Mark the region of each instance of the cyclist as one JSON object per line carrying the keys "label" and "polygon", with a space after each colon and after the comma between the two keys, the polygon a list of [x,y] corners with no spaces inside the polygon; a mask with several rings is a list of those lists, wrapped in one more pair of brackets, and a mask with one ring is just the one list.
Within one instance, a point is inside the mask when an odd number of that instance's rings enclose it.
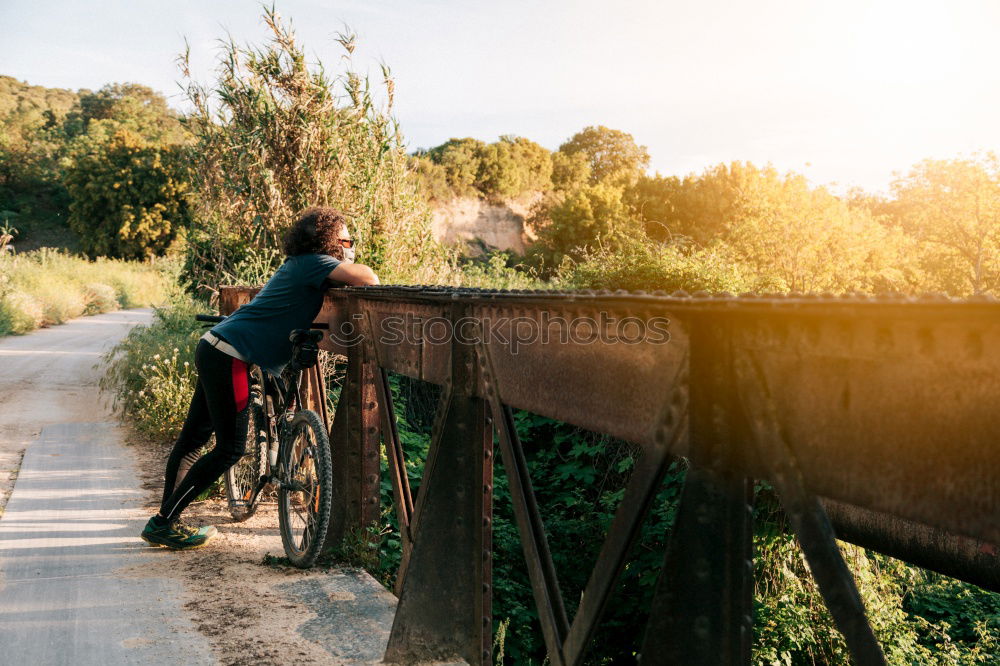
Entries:
{"label": "cyclist", "polygon": [[[335,209],[315,207],[302,212],[284,240],[285,260],[257,296],[203,336],[194,352],[198,379],[186,420],[166,464],[164,491],[159,513],[151,517],[140,535],[146,542],[179,550],[201,546],[217,532],[211,525],[194,529],[179,519],[185,508],[244,456],[248,424],[249,363],[278,375],[291,358],[292,346],[288,338],[291,330],[309,328],[322,307],[325,289],[332,284],[379,285],[379,279],[370,267],[354,263],[354,242],[350,237],[343,214]],[[214,448],[201,457],[196,456],[214,431],[217,440]]]}

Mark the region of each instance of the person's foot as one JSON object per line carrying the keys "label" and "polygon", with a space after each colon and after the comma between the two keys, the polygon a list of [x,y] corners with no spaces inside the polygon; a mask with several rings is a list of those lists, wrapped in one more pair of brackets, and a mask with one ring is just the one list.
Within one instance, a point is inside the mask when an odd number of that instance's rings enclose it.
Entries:
{"label": "person's foot", "polygon": [[190,527],[178,519],[168,521],[158,515],[153,515],[149,520],[140,535],[143,540],[152,545],[159,545],[174,549],[190,549],[202,546],[218,531],[212,526],[197,528]]}

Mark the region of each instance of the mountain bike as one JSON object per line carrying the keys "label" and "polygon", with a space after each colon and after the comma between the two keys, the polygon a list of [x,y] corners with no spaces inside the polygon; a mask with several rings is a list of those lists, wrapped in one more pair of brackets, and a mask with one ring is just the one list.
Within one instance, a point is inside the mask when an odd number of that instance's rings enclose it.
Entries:
{"label": "mountain bike", "polygon": [[[332,458],[328,436],[322,418],[314,411],[302,408],[300,385],[304,371],[317,363],[322,331],[301,329],[292,331],[289,338],[293,346],[292,359],[281,376],[274,376],[255,365],[250,366],[246,454],[225,473],[225,486],[230,513],[236,521],[244,521],[253,516],[266,492],[276,490],[280,533],[286,556],[296,567],[307,568],[314,564],[322,548],[329,524],[332,502]],[[197,321],[215,323],[225,320],[222,316],[196,315]]]}

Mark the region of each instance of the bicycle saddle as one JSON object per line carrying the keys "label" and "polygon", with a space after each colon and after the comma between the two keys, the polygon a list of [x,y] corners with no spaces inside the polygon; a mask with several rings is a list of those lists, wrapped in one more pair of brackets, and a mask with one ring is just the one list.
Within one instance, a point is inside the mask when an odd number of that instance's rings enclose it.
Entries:
{"label": "bicycle saddle", "polygon": [[292,331],[289,337],[289,341],[293,344],[299,344],[308,343],[317,344],[322,340],[324,333],[318,330],[302,329],[297,329]]}

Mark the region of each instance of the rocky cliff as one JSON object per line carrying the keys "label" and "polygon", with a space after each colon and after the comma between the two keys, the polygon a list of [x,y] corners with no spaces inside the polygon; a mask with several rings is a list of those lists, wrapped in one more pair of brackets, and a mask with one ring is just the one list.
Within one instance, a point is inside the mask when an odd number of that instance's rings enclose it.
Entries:
{"label": "rocky cliff", "polygon": [[463,252],[470,255],[480,254],[484,249],[512,250],[522,254],[535,237],[526,221],[530,215],[531,209],[541,198],[541,193],[529,193],[509,201],[494,203],[478,198],[456,198],[433,207],[432,230],[436,238],[445,244],[461,246]]}

